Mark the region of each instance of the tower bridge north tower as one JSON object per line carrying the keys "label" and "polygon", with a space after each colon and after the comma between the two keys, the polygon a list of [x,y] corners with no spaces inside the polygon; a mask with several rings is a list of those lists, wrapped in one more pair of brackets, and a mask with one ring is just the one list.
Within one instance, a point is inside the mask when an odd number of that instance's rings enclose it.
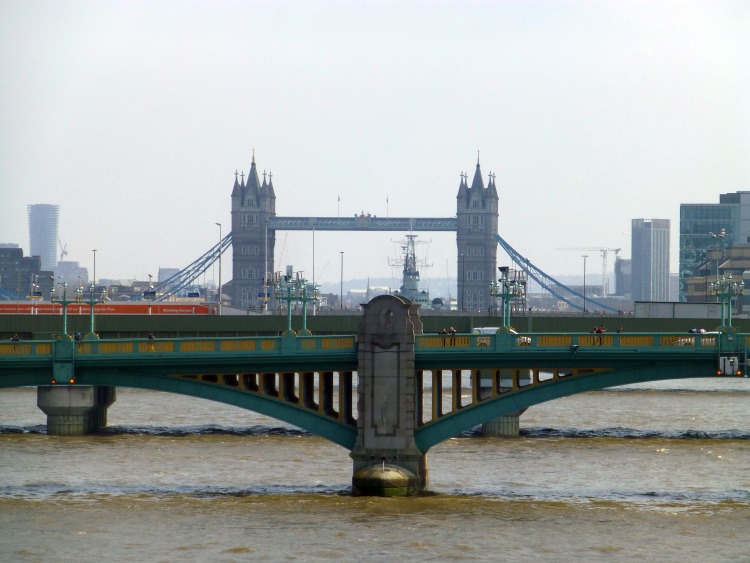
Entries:
{"label": "tower bridge north tower", "polygon": [[462,174],[457,197],[457,239],[458,305],[460,310],[475,311],[486,311],[490,304],[489,285],[496,277],[496,264],[497,242],[495,236],[498,232],[498,197],[494,175],[490,174],[487,188],[485,187],[481,174],[480,165],[478,161],[471,185],[467,184],[468,175]]}
{"label": "tower bridge north tower", "polygon": [[236,173],[231,197],[232,207],[233,278],[230,291],[232,306],[259,310],[263,307],[268,281],[273,274],[274,253],[277,230],[376,231],[424,232],[456,231],[457,253],[457,283],[458,309],[469,311],[485,311],[492,305],[489,284],[496,279],[496,268],[498,221],[498,196],[494,175],[490,174],[485,188],[478,160],[472,182],[469,186],[467,174],[462,173],[456,197],[456,217],[437,218],[357,216],[351,217],[281,217],[276,215],[276,198],[271,175],[264,172],[261,183],[254,156],[245,181],[245,175]]}
{"label": "tower bridge north tower", "polygon": [[275,245],[275,230],[269,227],[276,214],[276,198],[272,182],[272,175],[263,173],[263,183],[259,181],[254,152],[246,183],[243,176],[239,181],[236,174],[231,197],[232,203],[231,215],[232,219],[233,275],[231,287],[231,302],[233,306],[243,308],[258,308],[267,283],[268,264],[273,264],[273,252]]}

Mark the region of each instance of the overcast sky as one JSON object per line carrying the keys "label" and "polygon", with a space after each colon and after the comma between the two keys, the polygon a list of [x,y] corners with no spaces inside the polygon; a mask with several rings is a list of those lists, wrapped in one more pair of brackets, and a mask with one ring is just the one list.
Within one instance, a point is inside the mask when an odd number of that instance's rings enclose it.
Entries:
{"label": "overcast sky", "polygon": [[[247,173],[254,148],[259,171],[272,171],[279,216],[347,216],[363,211],[382,216],[452,217],[461,172],[473,173],[479,149],[483,174],[495,173],[500,199],[500,234],[527,258],[551,275],[582,273],[581,254],[588,253],[592,271],[601,267],[597,253],[558,248],[623,248],[621,256],[630,257],[631,218],[667,218],[672,220],[672,271],[677,271],[680,202],[717,203],[719,193],[750,189],[750,3],[743,1],[595,1],[393,2],[65,1],[3,0],[0,4],[0,242],[17,243],[29,254],[27,204],[61,204],[59,233],[71,259],[92,270],[92,249],[97,248],[97,277],[146,279],[161,267],[185,267],[218,241],[218,221],[228,230],[235,169]],[[344,251],[344,278],[392,276],[387,260],[398,256],[392,241],[407,233],[357,234],[316,233],[315,266],[318,281],[337,282]],[[454,234],[420,233],[431,265],[422,277],[456,276],[456,250]],[[278,233],[276,267],[312,271],[312,236],[306,232]],[[224,281],[232,270],[226,256]]]}

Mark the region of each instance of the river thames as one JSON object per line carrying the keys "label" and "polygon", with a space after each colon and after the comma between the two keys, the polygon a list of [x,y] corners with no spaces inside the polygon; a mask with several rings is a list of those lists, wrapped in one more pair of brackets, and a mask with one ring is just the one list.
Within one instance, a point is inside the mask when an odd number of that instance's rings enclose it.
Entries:
{"label": "river thames", "polygon": [[558,561],[750,561],[750,379],[711,379],[658,382],[573,396],[532,407],[521,418],[520,438],[483,438],[475,430],[438,445],[428,453],[431,495],[418,498],[354,498],[349,496],[352,467],[346,449],[269,418],[237,408],[182,396],[119,388],[104,434],[82,437],[47,437],[44,414],[36,408],[36,389],[0,390],[0,561],[314,561],[453,560]]}

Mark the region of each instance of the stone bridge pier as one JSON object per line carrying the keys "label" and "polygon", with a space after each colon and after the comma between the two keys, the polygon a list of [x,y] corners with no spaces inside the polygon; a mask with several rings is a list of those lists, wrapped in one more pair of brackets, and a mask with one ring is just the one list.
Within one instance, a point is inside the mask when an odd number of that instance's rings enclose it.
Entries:
{"label": "stone bridge pier", "polygon": [[416,426],[416,408],[415,335],[423,333],[422,323],[417,311],[419,306],[404,298],[384,294],[364,305],[364,315],[358,336],[358,386],[357,390],[358,434],[355,446],[350,454],[353,461],[353,495],[416,495],[425,490],[428,484],[426,453],[419,450],[414,441]]}
{"label": "stone bridge pier", "polygon": [[114,403],[116,395],[115,387],[107,386],[77,385],[73,386],[38,386],[37,391],[37,405],[47,416],[47,431],[48,435],[65,436],[75,436],[95,433],[107,426],[107,408]]}

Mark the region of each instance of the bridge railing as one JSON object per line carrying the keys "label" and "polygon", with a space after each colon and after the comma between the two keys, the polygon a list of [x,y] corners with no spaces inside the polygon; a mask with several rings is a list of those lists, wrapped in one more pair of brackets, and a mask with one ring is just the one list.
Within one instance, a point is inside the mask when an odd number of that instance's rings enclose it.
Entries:
{"label": "bridge railing", "polygon": [[164,354],[224,354],[252,352],[289,354],[302,353],[322,354],[346,351],[356,352],[355,338],[351,336],[283,336],[277,337],[200,338],[176,339],[97,341],[78,342],[77,354],[159,353]]}
{"label": "bridge railing", "polygon": [[19,342],[0,343],[0,357],[21,356],[52,356],[52,341],[17,341]]}
{"label": "bridge railing", "polygon": [[[354,335],[332,336],[287,336],[276,337],[196,338],[152,339],[82,340],[73,342],[75,356],[111,356],[153,354],[165,355],[208,354],[227,355],[237,353],[289,354],[294,355],[312,354],[319,355],[347,353],[356,353],[356,339]],[[55,341],[24,341],[0,344],[0,358],[19,357],[52,358],[54,353],[53,345]]]}
{"label": "bridge railing", "polygon": [[[490,350],[507,351],[533,349],[605,350],[624,349],[648,352],[678,349],[688,354],[692,350],[718,349],[720,342],[719,334],[649,333],[542,333],[520,334],[502,331],[494,334],[418,335],[416,341],[417,352],[423,350],[433,352],[444,350],[448,353],[452,350],[461,349],[478,352]],[[747,347],[748,336],[740,335],[740,342]]]}

